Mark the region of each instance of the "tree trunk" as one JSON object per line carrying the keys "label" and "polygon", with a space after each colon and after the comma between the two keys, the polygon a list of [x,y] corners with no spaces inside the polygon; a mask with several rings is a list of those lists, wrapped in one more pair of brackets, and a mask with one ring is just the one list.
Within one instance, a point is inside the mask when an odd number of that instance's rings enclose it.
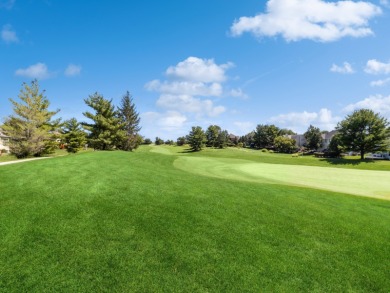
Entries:
{"label": "tree trunk", "polygon": [[360,152],[361,160],[365,159],[364,158],[364,154],[365,154],[364,150],[361,150]]}

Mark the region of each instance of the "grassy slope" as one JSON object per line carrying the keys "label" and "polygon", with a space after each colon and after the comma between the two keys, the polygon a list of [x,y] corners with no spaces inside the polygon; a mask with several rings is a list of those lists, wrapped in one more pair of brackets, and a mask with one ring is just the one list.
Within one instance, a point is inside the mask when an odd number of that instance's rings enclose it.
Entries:
{"label": "grassy slope", "polygon": [[271,291],[374,292],[387,292],[390,287],[389,251],[386,247],[390,240],[390,202],[295,187],[240,182],[198,176],[172,168],[177,155],[167,156],[149,152],[145,148],[135,153],[109,152],[97,152],[0,167],[0,292],[88,291],[161,291],[241,291]]}

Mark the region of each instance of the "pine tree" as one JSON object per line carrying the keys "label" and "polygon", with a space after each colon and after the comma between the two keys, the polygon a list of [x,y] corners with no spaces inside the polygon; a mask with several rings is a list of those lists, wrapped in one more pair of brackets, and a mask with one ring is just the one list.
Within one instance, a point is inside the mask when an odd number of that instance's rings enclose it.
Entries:
{"label": "pine tree", "polygon": [[10,145],[10,151],[19,158],[30,156],[40,156],[45,153],[49,152],[51,148],[55,146],[55,142],[52,142],[53,132],[59,124],[59,120],[52,120],[53,116],[57,114],[60,110],[52,111],[48,110],[50,104],[48,99],[44,95],[44,91],[40,92],[38,81],[34,80],[30,85],[24,83],[18,96],[21,102],[10,99],[13,106],[14,115],[9,116],[5,121],[3,129],[11,138]]}
{"label": "pine tree", "polygon": [[203,147],[205,142],[207,141],[206,136],[204,132],[200,126],[196,126],[198,127],[193,127],[188,136],[188,142],[190,146],[192,151],[200,151]]}
{"label": "pine tree", "polygon": [[123,137],[121,147],[123,150],[130,151],[137,148],[141,144],[142,140],[138,133],[142,127],[139,126],[140,120],[139,114],[136,110],[135,104],[134,103],[132,97],[128,91],[123,97],[121,101],[120,107],[118,107],[118,115],[121,121],[122,125]]}
{"label": "pine tree", "polygon": [[67,146],[67,151],[72,153],[76,153],[77,152],[83,148],[86,142],[86,136],[85,132],[81,129],[81,124],[75,119],[77,118],[72,118],[72,119],[65,121],[63,127],[62,132],[64,135],[65,142]]}
{"label": "pine tree", "polygon": [[111,100],[106,100],[103,96],[98,93],[96,93],[83,101],[92,108],[96,113],[84,112],[83,115],[93,121],[95,123],[82,123],[83,127],[89,132],[89,142],[94,149],[105,150],[111,150],[120,145],[122,137],[121,133],[122,125],[121,120],[119,119]]}

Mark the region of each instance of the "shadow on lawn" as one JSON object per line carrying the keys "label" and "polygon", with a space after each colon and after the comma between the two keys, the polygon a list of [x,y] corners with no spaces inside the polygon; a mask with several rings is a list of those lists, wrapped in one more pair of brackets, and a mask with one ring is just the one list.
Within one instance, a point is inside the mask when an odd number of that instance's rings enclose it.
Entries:
{"label": "shadow on lawn", "polygon": [[323,158],[319,160],[322,161],[323,161],[333,165],[353,165],[351,166],[359,165],[363,163],[374,163],[374,160],[364,159],[365,160],[357,159],[353,159],[335,158]]}

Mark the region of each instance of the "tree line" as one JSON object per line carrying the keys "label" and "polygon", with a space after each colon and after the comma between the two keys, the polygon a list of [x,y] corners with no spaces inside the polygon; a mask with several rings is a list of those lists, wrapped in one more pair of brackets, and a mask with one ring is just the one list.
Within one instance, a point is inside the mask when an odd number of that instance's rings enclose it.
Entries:
{"label": "tree line", "polygon": [[[13,114],[6,118],[1,128],[10,138],[10,152],[20,158],[31,156],[40,156],[46,154],[53,153],[58,146],[74,153],[87,146],[100,150],[111,150],[115,149],[129,151],[136,149],[141,143],[148,144],[154,143],[148,138],[144,139],[139,134],[140,128],[140,118],[130,93],[126,92],[120,102],[119,106],[115,106],[111,100],[105,98],[97,92],[83,100],[91,109],[83,114],[90,122],[81,122],[74,118],[64,121],[53,118],[60,110],[49,110],[50,103],[43,91],[40,91],[38,81],[34,80],[29,84],[24,83],[18,96],[20,101],[10,100],[13,106]],[[205,131],[199,126],[193,126],[188,135],[177,138],[176,142],[169,140],[165,141],[157,136],[154,142],[157,145],[166,144],[171,145],[175,144],[180,146],[188,144],[192,151],[201,151],[204,147],[221,148],[234,146],[276,151],[282,153],[291,153],[297,151],[296,141],[290,136],[297,135],[292,130],[280,128],[272,124],[259,124],[254,131],[240,137],[232,135],[226,130],[217,125],[210,125]],[[362,159],[367,152],[386,151],[389,147],[390,128],[388,120],[369,109],[361,109],[355,111],[339,123],[336,128],[337,134],[333,136],[326,151],[331,156],[339,156],[342,152],[349,151],[359,152]],[[311,125],[303,135],[306,141],[304,146],[308,150],[318,150],[322,145],[322,131],[317,127]]]}
{"label": "tree line", "polygon": [[91,122],[79,122],[75,117],[65,121],[53,118],[60,110],[49,110],[50,103],[44,91],[40,91],[38,81],[34,80],[29,84],[24,83],[18,95],[20,102],[10,98],[13,108],[13,114],[6,118],[4,123],[1,127],[10,138],[10,152],[19,158],[31,156],[40,156],[54,152],[57,147],[64,148],[69,152],[75,153],[88,146],[98,150],[108,150],[117,149],[127,151],[131,151],[137,148],[142,142],[142,138],[139,134],[140,128],[140,118],[131,95],[128,91],[122,98],[119,106],[115,106],[111,100],[105,99],[100,93],[95,93],[83,100],[92,110],[82,113]]}

